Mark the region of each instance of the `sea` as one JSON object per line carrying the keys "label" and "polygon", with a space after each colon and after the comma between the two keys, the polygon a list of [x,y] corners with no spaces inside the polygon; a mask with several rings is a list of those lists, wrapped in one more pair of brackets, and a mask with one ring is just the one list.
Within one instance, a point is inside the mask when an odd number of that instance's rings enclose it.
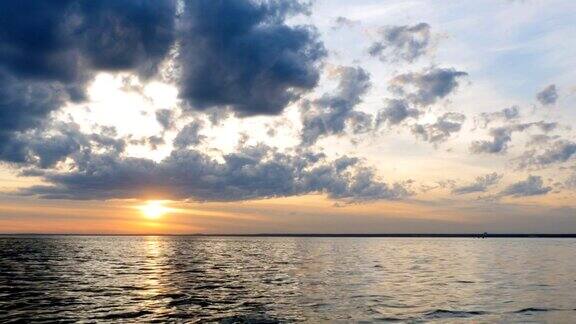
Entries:
{"label": "sea", "polygon": [[576,238],[444,238],[250,237],[151,236],[32,236],[0,236],[0,322],[66,322],[103,323],[109,322],[236,323],[361,323],[382,322],[419,323],[433,322],[444,323],[576,323]]}

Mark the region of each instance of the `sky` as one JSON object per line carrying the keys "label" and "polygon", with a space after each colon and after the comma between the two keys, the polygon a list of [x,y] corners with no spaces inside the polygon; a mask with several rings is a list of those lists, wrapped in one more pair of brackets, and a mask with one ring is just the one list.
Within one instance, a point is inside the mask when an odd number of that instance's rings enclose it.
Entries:
{"label": "sky", "polygon": [[0,233],[105,233],[110,234],[277,233],[576,233],[576,143],[572,124],[576,117],[576,24],[576,2],[551,0],[421,1],[332,0],[301,1],[295,0],[65,0],[61,1],[5,1],[0,3]]}

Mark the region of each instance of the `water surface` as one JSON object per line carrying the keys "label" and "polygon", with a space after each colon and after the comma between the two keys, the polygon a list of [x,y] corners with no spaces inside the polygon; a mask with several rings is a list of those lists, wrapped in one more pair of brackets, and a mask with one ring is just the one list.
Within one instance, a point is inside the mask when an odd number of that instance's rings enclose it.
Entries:
{"label": "water surface", "polygon": [[29,237],[0,237],[0,322],[21,321],[117,321],[140,322],[155,321],[198,322],[212,321],[233,323],[252,322],[385,321],[420,322],[436,321],[445,322],[576,322],[576,239],[362,238],[260,238],[192,237],[33,236]]}

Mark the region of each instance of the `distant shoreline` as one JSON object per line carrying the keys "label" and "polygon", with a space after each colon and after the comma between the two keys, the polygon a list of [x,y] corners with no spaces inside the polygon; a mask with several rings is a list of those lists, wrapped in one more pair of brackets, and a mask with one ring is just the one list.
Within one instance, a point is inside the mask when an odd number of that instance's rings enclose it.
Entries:
{"label": "distant shoreline", "polygon": [[186,237],[278,237],[311,238],[405,238],[496,238],[576,238],[576,234],[549,234],[537,233],[531,234],[495,233],[491,234],[473,233],[457,233],[451,234],[429,233],[400,233],[378,234],[323,234],[319,233],[307,234],[285,233],[276,234],[272,233],[244,234],[89,234],[67,233],[49,233],[45,234],[41,233],[0,233],[0,237],[11,237],[15,236],[19,237],[28,236],[163,236]]}

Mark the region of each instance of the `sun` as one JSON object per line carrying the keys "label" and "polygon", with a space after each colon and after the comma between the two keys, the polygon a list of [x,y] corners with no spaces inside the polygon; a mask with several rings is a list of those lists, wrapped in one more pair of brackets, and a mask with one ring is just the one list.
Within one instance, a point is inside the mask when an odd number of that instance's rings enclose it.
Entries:
{"label": "sun", "polygon": [[145,217],[149,219],[158,219],[164,215],[169,211],[169,208],[168,208],[164,206],[162,201],[149,201],[144,205],[139,207],[139,208]]}

